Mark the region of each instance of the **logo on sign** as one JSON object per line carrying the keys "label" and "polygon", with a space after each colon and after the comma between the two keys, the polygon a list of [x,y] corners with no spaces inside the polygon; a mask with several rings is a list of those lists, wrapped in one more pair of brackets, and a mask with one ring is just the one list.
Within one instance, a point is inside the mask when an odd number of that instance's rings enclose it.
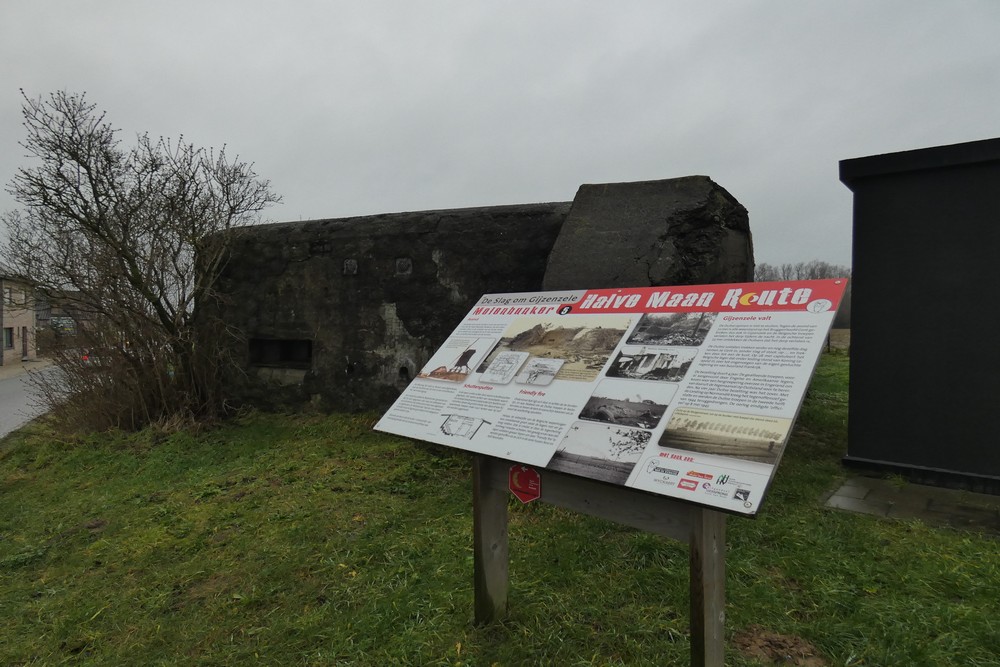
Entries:
{"label": "logo on sign", "polygon": [[710,474],[692,470],[687,473],[688,476],[703,479],[712,480],[714,475]]}
{"label": "logo on sign", "polygon": [[690,479],[681,479],[678,483],[678,487],[682,489],[689,490],[693,491],[697,489],[698,485],[697,481]]}
{"label": "logo on sign", "polygon": [[530,467],[519,465],[515,465],[510,468],[509,475],[509,489],[522,503],[526,503],[536,500],[540,497],[540,477],[537,471]]}
{"label": "logo on sign", "polygon": [[725,498],[729,495],[728,491],[724,488],[720,487],[714,487],[711,483],[705,482],[702,487],[707,495],[715,497]]}
{"label": "logo on sign", "polygon": [[658,465],[658,462],[654,460],[650,462],[647,466],[647,473],[658,473],[668,475],[678,475],[680,470],[668,468]]}

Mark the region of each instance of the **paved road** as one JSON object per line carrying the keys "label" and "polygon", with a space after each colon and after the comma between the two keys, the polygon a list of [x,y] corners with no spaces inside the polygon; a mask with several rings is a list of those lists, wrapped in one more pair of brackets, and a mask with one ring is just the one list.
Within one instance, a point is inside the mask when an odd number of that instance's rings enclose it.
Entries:
{"label": "paved road", "polygon": [[[37,402],[33,396],[33,392],[27,373],[19,373],[11,377],[0,377],[0,438],[17,429],[41,413],[42,409],[33,404]],[[49,367],[35,372],[53,372],[55,368]]]}

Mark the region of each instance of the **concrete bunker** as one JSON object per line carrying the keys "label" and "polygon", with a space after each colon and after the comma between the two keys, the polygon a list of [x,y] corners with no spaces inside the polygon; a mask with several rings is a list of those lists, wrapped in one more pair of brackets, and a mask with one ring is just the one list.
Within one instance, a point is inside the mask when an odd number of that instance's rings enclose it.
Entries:
{"label": "concrete bunker", "polygon": [[417,373],[481,294],[593,287],[740,282],[753,280],[753,251],[746,209],[720,186],[704,175],[665,180],[581,186],[574,201],[384,214],[359,217],[270,224],[241,230],[219,282],[221,317],[240,334],[240,342],[230,351],[248,372],[240,397],[266,409],[311,404],[323,410],[363,410],[385,408]]}

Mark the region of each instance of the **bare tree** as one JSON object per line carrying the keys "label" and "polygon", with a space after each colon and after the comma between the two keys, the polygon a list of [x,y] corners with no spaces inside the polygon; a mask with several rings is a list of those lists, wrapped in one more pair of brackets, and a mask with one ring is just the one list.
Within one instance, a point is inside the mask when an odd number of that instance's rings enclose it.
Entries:
{"label": "bare tree", "polygon": [[[104,116],[84,96],[61,91],[35,100],[23,93],[22,115],[27,137],[22,143],[31,164],[18,170],[7,189],[24,209],[3,214],[9,238],[0,253],[8,271],[33,283],[43,297],[73,313],[79,323],[75,347],[59,354],[63,374],[58,388],[50,383],[45,396],[69,418],[86,420],[91,427],[138,427],[159,419],[214,417],[224,409],[225,360],[220,355],[227,331],[222,322],[206,321],[204,306],[217,297],[213,288],[227,257],[228,242],[240,227],[258,222],[263,209],[281,200],[248,162],[228,158],[225,150],[200,149],[189,143],[139,136],[133,147],[124,148]],[[79,347],[97,351],[86,359],[75,352]]]}
{"label": "bare tree", "polygon": [[836,278],[849,278],[851,274],[851,269],[845,266],[833,264],[818,260],[813,260],[808,262],[786,263],[779,265],[773,265],[765,263],[760,263],[755,266],[755,274],[754,278],[756,282],[823,279]]}

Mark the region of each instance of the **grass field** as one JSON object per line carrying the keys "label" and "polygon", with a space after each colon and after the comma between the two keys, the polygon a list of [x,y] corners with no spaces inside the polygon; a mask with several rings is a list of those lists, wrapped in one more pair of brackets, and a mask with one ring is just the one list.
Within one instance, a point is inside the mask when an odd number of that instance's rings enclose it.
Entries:
{"label": "grass field", "polygon": [[[252,415],[218,429],[199,433],[111,435],[65,440],[36,424],[0,444],[0,665],[684,665],[688,659],[687,546],[547,506],[511,504],[511,607],[507,621],[485,629],[472,625],[471,463],[463,454],[371,432],[374,415],[300,416]],[[727,665],[1000,666],[1000,544],[990,537],[827,510],[819,498],[841,480],[846,431],[847,356],[838,352],[824,356],[766,505],[757,519],[730,518],[727,593]]]}

